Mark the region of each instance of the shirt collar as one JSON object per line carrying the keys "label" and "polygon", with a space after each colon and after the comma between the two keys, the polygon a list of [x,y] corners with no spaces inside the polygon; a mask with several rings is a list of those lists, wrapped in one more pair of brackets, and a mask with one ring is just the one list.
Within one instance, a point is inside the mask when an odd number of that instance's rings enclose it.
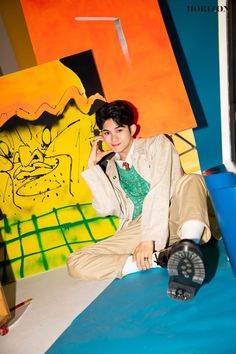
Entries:
{"label": "shirt collar", "polygon": [[120,160],[120,156],[119,153],[116,153],[114,157],[119,166],[122,167],[123,162],[127,162],[131,168],[132,164],[132,162],[134,147],[134,141],[133,141],[129,151],[127,155],[125,160]]}

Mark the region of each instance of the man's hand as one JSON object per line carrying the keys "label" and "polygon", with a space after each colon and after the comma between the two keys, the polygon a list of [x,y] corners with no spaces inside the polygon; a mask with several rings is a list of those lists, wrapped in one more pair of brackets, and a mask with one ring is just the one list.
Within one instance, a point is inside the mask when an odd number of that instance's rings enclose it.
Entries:
{"label": "man's hand", "polygon": [[139,270],[145,270],[149,269],[152,265],[153,244],[153,241],[142,241],[136,248],[133,254],[133,261],[135,261]]}
{"label": "man's hand", "polygon": [[99,145],[100,145],[99,143],[103,141],[103,137],[101,136],[96,136],[94,140],[88,161],[88,167],[91,168],[91,167],[96,165],[102,158],[111,152],[112,151],[102,151]]}

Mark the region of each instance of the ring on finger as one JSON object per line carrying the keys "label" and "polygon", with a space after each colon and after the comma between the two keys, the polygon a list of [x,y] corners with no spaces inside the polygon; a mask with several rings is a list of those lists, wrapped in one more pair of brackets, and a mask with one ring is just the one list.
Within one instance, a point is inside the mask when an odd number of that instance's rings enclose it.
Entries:
{"label": "ring on finger", "polygon": [[148,261],[148,257],[144,257],[144,261]]}

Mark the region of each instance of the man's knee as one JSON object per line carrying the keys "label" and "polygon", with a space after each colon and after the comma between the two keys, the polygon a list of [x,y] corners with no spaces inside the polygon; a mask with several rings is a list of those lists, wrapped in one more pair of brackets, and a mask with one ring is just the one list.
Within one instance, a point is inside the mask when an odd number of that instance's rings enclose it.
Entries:
{"label": "man's knee", "polygon": [[203,183],[204,185],[204,180],[202,176],[202,175],[194,173],[190,173],[192,174],[186,174],[182,177],[180,178],[180,182],[185,183]]}
{"label": "man's knee", "polygon": [[207,193],[207,192],[204,180],[202,176],[202,175],[197,174],[193,173],[191,174],[187,174],[180,178],[180,179],[177,183],[176,188],[176,192],[187,192],[192,190],[196,190],[203,191],[206,195]]}

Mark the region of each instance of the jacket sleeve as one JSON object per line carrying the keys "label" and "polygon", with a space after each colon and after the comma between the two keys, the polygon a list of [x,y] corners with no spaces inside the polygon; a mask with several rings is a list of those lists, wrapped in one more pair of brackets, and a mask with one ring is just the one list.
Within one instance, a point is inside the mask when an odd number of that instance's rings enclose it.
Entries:
{"label": "jacket sleeve", "polygon": [[121,212],[120,205],[112,185],[108,178],[99,165],[93,167],[86,170],[81,173],[81,175],[85,180],[91,191],[93,198],[92,204],[95,210],[102,216],[107,216],[114,215],[120,217]]}
{"label": "jacket sleeve", "polygon": [[159,135],[151,140],[146,148],[150,163],[151,173],[151,181],[150,190],[144,200],[142,216],[142,240],[154,240],[156,249],[158,251],[165,248],[169,234],[169,210],[170,200],[174,190],[176,183],[183,174],[183,173],[178,154],[170,140],[163,135]]}

